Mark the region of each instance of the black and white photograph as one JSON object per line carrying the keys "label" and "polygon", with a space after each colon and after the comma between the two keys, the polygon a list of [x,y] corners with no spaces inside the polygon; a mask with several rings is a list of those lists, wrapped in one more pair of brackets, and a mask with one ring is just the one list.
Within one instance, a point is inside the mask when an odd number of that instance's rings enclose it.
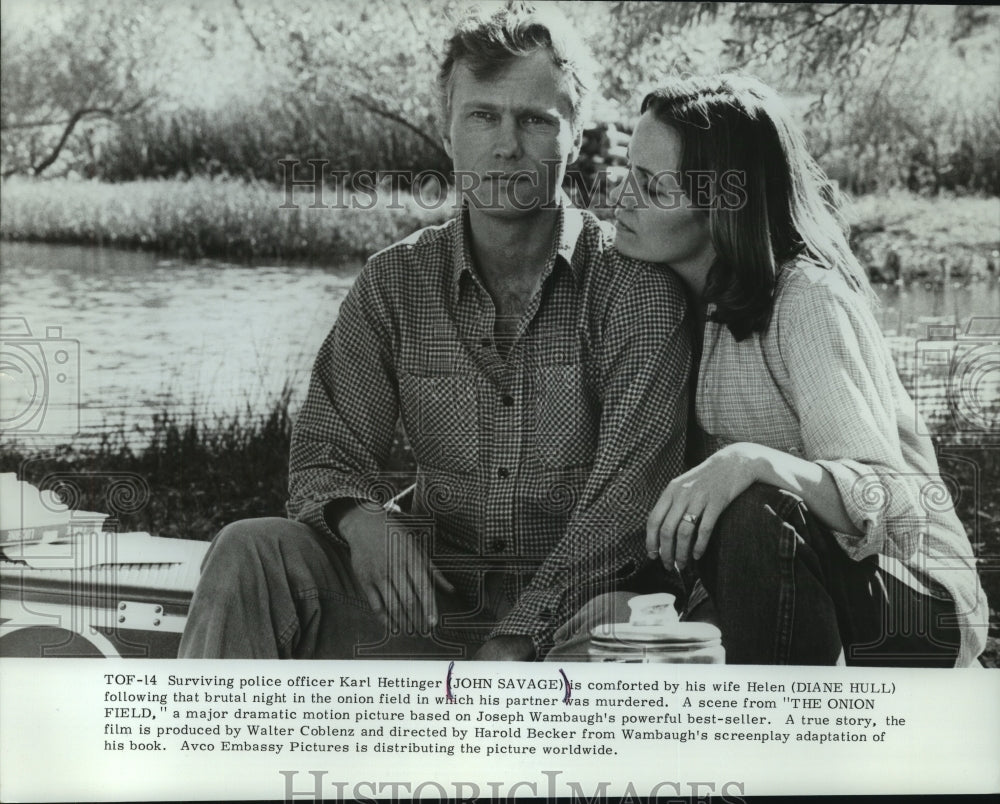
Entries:
{"label": "black and white photograph", "polygon": [[[999,792],[1000,613],[1000,9],[988,5],[402,0],[103,0],[1,0],[0,51],[0,703],[0,796],[5,800],[239,799],[558,798],[741,800],[772,794]],[[58,778],[38,771],[49,739],[82,744]],[[793,760],[805,762],[782,781],[759,774]],[[127,762],[134,770],[100,784],[101,769]]]}

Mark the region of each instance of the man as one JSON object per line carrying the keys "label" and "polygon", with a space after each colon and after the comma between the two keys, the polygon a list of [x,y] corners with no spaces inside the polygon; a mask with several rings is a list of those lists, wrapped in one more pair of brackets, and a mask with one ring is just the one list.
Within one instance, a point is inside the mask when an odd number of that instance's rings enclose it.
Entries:
{"label": "man", "polygon": [[[320,350],[290,449],[290,519],[247,520],[222,529],[206,560],[181,647],[181,656],[354,657],[452,656],[492,660],[540,660],[551,647],[555,631],[587,600],[604,591],[635,587],[649,568],[642,539],[645,517],[663,486],[681,470],[690,354],[683,295],[670,272],[622,259],[591,215],[568,207],[559,193],[567,165],[578,155],[584,90],[583,52],[564,22],[548,23],[542,13],[520,3],[487,17],[468,17],[450,38],[439,78],[447,130],[443,138],[465,198],[462,214],[440,227],[429,228],[371,257],[341,308],[338,322]],[[410,514],[384,508],[385,463],[400,415],[419,465]]]}

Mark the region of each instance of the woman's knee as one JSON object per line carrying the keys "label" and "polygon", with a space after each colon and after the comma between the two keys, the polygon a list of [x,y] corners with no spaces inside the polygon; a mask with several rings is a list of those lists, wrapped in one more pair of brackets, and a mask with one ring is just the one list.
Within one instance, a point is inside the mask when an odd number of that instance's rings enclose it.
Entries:
{"label": "woman's knee", "polygon": [[738,523],[760,518],[761,516],[770,517],[770,512],[780,515],[801,503],[801,499],[792,493],[778,487],[765,483],[755,482],[734,499],[726,508],[718,521],[733,520]]}
{"label": "woman's knee", "polygon": [[795,523],[801,514],[801,499],[773,485],[755,483],[731,502],[714,526],[706,552],[697,564],[697,572],[712,594],[718,593],[718,584],[723,581],[728,586],[753,585],[780,572],[795,555],[798,529]]}
{"label": "woman's knee", "polygon": [[780,528],[786,521],[791,511],[801,504],[801,500],[792,494],[772,485],[761,483],[754,483],[731,502],[722,513],[714,526],[711,539],[718,549],[733,550],[743,550],[764,539],[772,538],[776,528]]}

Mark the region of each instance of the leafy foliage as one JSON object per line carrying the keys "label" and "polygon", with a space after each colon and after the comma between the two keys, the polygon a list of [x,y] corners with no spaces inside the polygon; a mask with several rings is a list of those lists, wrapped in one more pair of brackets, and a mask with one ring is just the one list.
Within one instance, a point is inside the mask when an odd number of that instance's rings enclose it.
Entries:
{"label": "leafy foliage", "polygon": [[[111,180],[221,174],[275,182],[280,158],[327,158],[335,171],[449,169],[440,141],[441,120],[433,80],[449,20],[464,10],[460,0],[349,2],[345,0],[223,0],[210,4],[168,4],[156,11],[136,0],[110,0],[92,9],[77,0],[52,1],[57,23],[36,12],[11,19],[10,8],[28,8],[26,0],[8,0],[3,33],[3,173],[75,172]],[[639,97],[671,72],[747,69],[778,87],[806,123],[811,146],[829,172],[846,187],[860,192],[899,186],[915,191],[1000,192],[1000,161],[995,146],[1000,120],[1000,49],[996,36],[1000,12],[985,6],[942,7],[892,4],[643,2],[620,0],[598,3],[559,3],[593,48],[602,71],[593,122],[624,124],[635,114]]]}

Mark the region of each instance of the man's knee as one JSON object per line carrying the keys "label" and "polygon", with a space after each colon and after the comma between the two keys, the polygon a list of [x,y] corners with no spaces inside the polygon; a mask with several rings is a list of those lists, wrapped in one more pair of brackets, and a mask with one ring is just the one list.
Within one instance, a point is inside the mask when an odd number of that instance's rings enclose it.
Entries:
{"label": "man's knee", "polygon": [[238,566],[247,561],[271,563],[290,551],[307,555],[320,549],[316,534],[306,525],[282,517],[266,517],[239,520],[228,524],[222,528],[214,538],[205,562],[223,560]]}

